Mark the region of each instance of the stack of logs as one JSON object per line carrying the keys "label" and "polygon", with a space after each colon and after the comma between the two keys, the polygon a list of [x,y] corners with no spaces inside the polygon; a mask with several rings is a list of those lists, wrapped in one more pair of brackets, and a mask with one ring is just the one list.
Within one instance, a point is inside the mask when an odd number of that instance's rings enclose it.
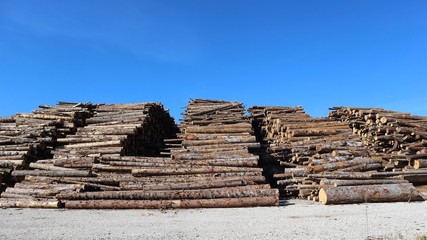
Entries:
{"label": "stack of logs", "polygon": [[191,100],[186,110],[185,117],[181,126],[183,149],[172,150],[172,157],[177,164],[174,168],[162,170],[156,174],[163,175],[168,175],[172,178],[185,180],[189,185],[199,186],[201,192],[203,188],[210,188],[212,192],[225,193],[216,199],[218,207],[237,207],[278,205],[278,192],[265,183],[265,179],[262,175],[262,168],[258,168],[259,157],[249,152],[250,148],[259,146],[252,132],[252,126],[244,115],[244,109],[242,103],[236,102],[197,99]]}
{"label": "stack of logs", "polygon": [[90,103],[84,104],[61,102],[56,106],[39,105],[40,109],[34,111],[30,114],[17,114],[11,117],[0,118],[0,168],[5,181],[8,185],[13,183],[9,177],[12,171],[27,168],[30,164],[38,159],[47,158],[52,156],[51,150],[56,147],[58,139],[67,135],[75,132],[77,128],[83,126],[85,121],[91,114],[91,110],[94,106]]}
{"label": "stack of logs", "polygon": [[[314,118],[307,115],[301,107],[252,107],[250,111],[255,124],[259,129],[259,138],[267,143],[264,152],[265,158],[276,160],[284,167],[284,173],[274,174],[278,184],[284,196],[295,196],[320,201],[325,204],[362,202],[367,201],[402,201],[418,199],[417,193],[412,185],[399,174],[379,173],[387,162],[380,158],[371,155],[371,151],[363,145],[362,140],[348,127],[348,123],[326,118]],[[370,196],[369,192],[376,192],[381,187],[386,187],[385,192],[390,191],[396,193],[404,189],[410,192],[405,194]],[[344,183],[342,179],[348,179]],[[405,184],[402,188],[401,184]]]}
{"label": "stack of logs", "polygon": [[176,127],[172,119],[159,103],[144,103],[142,104],[129,104],[97,105],[92,113],[93,117],[86,119],[82,122],[85,126],[79,126],[73,134],[69,134],[62,138],[55,139],[59,146],[52,151],[54,159],[43,159],[29,164],[30,170],[14,170],[11,175],[18,181],[13,188],[7,188],[1,196],[0,205],[4,207],[57,207],[62,206],[84,208],[94,204],[106,208],[112,208],[127,204],[130,209],[136,207],[123,202],[93,201],[86,202],[66,201],[70,199],[78,199],[78,194],[91,191],[95,194],[108,196],[109,192],[100,191],[110,191],[127,190],[132,183],[137,184],[147,179],[136,179],[131,173],[148,162],[159,161],[156,157],[150,158],[126,156],[122,155],[139,155],[154,156],[159,154],[164,138],[175,135]]}
{"label": "stack of logs", "polygon": [[364,143],[370,150],[371,155],[388,162],[384,166],[384,171],[402,172],[401,178],[406,179],[415,184],[425,198],[426,196],[426,191],[427,177],[427,117],[421,116],[415,116],[409,113],[398,112],[376,108],[361,108],[339,107],[333,107],[329,117],[332,119],[348,123],[353,132],[361,137]]}

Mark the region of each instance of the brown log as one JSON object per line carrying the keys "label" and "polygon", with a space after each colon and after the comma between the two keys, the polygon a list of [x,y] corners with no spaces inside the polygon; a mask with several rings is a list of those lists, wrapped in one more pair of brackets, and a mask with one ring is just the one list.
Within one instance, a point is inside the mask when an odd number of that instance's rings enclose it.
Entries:
{"label": "brown log", "polygon": [[426,185],[427,183],[427,174],[413,174],[411,175],[400,175],[399,177],[400,179],[404,179],[410,182],[411,183],[418,185]]}
{"label": "brown log", "polygon": [[135,189],[136,190],[174,190],[197,189],[206,189],[213,188],[228,187],[245,186],[249,184],[254,184],[251,182],[239,179],[238,180],[234,179],[225,179],[223,180],[209,180],[202,182],[190,182],[172,183],[146,183],[148,184],[143,183],[139,183],[135,184],[131,182],[123,183],[120,184],[120,187],[125,190]]}
{"label": "brown log", "polygon": [[312,167],[311,170],[314,173],[326,171],[331,171],[336,170],[341,168],[345,168],[353,166],[362,164],[381,163],[382,161],[375,160],[369,159],[365,159],[361,158],[363,159],[356,159],[348,161],[337,162],[324,164],[322,165],[317,165]]}
{"label": "brown log", "polygon": [[29,166],[30,168],[43,170],[58,171],[72,171],[73,169],[66,168],[60,167],[55,166],[50,164],[32,163],[30,163]]}
{"label": "brown log", "polygon": [[413,168],[414,167],[416,169],[423,168],[427,168],[427,159],[417,159],[419,160],[414,160]]}
{"label": "brown log", "polygon": [[177,190],[167,191],[114,191],[92,192],[79,193],[73,192],[65,192],[58,195],[58,199],[74,200],[107,199],[136,200],[161,200],[184,199],[205,199],[228,198],[254,197],[261,196],[273,196],[278,194],[277,189],[257,188],[250,187],[244,187],[217,188],[205,190],[183,190],[175,191]]}
{"label": "brown log", "polygon": [[41,199],[37,200],[25,199],[20,199],[4,198],[0,198],[0,208],[58,208],[59,206],[59,201],[57,200]]}
{"label": "brown log", "polygon": [[245,171],[248,172],[262,172],[262,169],[256,168],[231,167],[211,166],[200,166],[196,167],[186,168],[164,169],[153,169],[149,168],[143,169],[132,169],[132,175],[135,176],[143,176],[141,177],[147,176],[170,175],[174,175],[203,174],[216,173],[239,172]]}
{"label": "brown log", "polygon": [[31,176],[38,176],[59,177],[88,177],[93,175],[90,172],[86,171],[80,171],[76,170],[68,171],[58,171],[38,170],[16,170],[12,172],[12,176],[18,177],[30,175]]}
{"label": "brown log", "polygon": [[251,143],[255,143],[256,141],[255,136],[245,136],[241,137],[233,136],[224,136],[226,137],[204,140],[184,140],[182,143],[183,146],[193,146],[204,145],[223,144],[232,144]]}
{"label": "brown log", "polygon": [[248,207],[271,206],[278,206],[279,202],[278,194],[277,196],[252,197],[238,198],[201,199],[193,200],[194,199],[176,200],[97,200],[75,201],[65,201],[65,208],[88,209],[158,209],[181,208],[227,208]]}
{"label": "brown log", "polygon": [[[410,183],[406,180],[392,179],[382,179],[362,180],[342,180],[330,179],[330,180],[329,184],[333,184],[335,187],[342,186],[350,186],[365,185],[369,185],[388,184],[393,184],[406,183]],[[327,182],[324,180],[321,181],[323,184]]]}
{"label": "brown log", "polygon": [[353,186],[344,186],[328,188],[321,188],[319,194],[319,199],[322,204],[349,204],[353,203],[374,202],[385,202],[408,201],[418,201],[420,197],[418,193],[412,184],[401,183],[403,184],[389,184],[375,185]]}

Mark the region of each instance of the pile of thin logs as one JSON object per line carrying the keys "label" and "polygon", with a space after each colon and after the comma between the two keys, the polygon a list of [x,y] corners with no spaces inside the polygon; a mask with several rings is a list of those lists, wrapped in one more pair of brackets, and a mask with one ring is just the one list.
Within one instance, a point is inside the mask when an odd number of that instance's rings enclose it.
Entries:
{"label": "pile of thin logs", "polygon": [[375,108],[357,108],[333,107],[330,116],[331,119],[338,120],[349,124],[354,133],[358,134],[363,140],[364,144],[370,148],[375,153],[382,158],[389,161],[385,170],[398,170],[427,168],[427,117],[419,116],[414,116],[409,113],[404,113]]}
{"label": "pile of thin logs", "polygon": [[[265,179],[262,173],[262,168],[258,168],[259,157],[249,152],[250,148],[259,146],[253,133],[251,124],[245,115],[242,103],[237,102],[196,99],[190,101],[185,113],[185,117],[180,127],[182,134],[182,149],[172,150],[172,158],[177,164],[173,169],[164,169],[152,175],[169,175],[171,179],[180,179],[191,185],[210,185],[217,191],[223,191],[231,187],[229,194],[217,200],[222,202],[221,207],[265,206],[278,204],[278,192],[265,183]],[[242,195],[240,189],[245,189],[243,190],[251,195]],[[240,203],[233,206],[234,200]]]}
{"label": "pile of thin logs", "polygon": [[361,108],[339,107],[332,107],[329,116],[332,119],[348,123],[353,132],[357,134],[362,138],[363,142],[371,151],[373,155],[388,162],[384,167],[384,171],[407,172],[411,172],[410,176],[404,175],[408,180],[415,185],[425,197],[427,188],[422,185],[427,185],[427,176],[425,172],[427,169],[427,117],[421,116],[415,116],[409,113],[398,112],[376,108]]}
{"label": "pile of thin logs", "polygon": [[[104,191],[64,192],[57,196],[64,203],[66,208],[184,208],[207,207],[236,207],[274,205],[278,203],[278,197],[277,190],[272,190],[268,184],[258,184],[263,182],[262,170],[257,168],[257,157],[248,153],[248,146],[256,145],[254,137],[250,135],[251,129],[248,120],[244,118],[244,111],[241,104],[225,102],[218,103],[207,101],[192,119],[190,114],[198,107],[193,105],[196,101],[192,101],[189,106],[187,114],[181,129],[183,133],[182,149],[171,148],[172,157],[152,157],[103,155],[98,158],[92,168],[98,176],[94,178],[62,178],[66,180],[90,182],[95,187]],[[107,185],[118,189],[101,189]]]}
{"label": "pile of thin logs", "polygon": [[[374,175],[370,173],[382,170],[387,161],[371,155],[369,150],[364,145],[358,135],[354,134],[346,122],[342,122],[325,118],[313,118],[306,114],[301,107],[252,107],[250,111],[255,124],[259,129],[259,138],[264,140],[265,144],[264,152],[265,158],[276,160],[284,167],[284,173],[278,173],[274,174],[280,189],[285,197],[296,196],[313,200],[321,200],[326,204],[360,202],[356,196],[345,196],[340,200],[332,200],[332,196],[346,193],[335,192],[330,194],[329,200],[325,200],[325,194],[329,191],[337,191],[342,188],[330,187],[339,179],[347,179],[352,181],[344,183],[350,186],[355,185],[363,185],[360,189],[363,193],[366,189],[375,188],[377,184],[405,183],[412,186],[410,198],[393,198],[387,195],[382,196],[377,199],[366,196],[364,201],[396,201],[417,200],[416,192],[411,184],[401,174],[391,175]],[[347,191],[355,193],[357,188],[352,187]],[[357,181],[360,174],[364,175],[362,179],[367,181]],[[392,191],[388,189],[384,192]]]}
{"label": "pile of thin logs", "polygon": [[82,104],[61,102],[56,106],[39,105],[40,109],[36,110],[29,114],[20,113],[10,117],[0,118],[0,166],[1,172],[6,174],[6,182],[9,184],[14,184],[8,176],[12,170],[18,169],[28,168],[29,164],[39,159],[52,157],[51,151],[57,144],[58,138],[65,137],[65,135],[75,132],[78,127],[83,125],[86,118],[90,117],[92,105],[88,103]]}
{"label": "pile of thin logs", "polygon": [[0,203],[2,207],[55,207],[62,206],[65,201],[59,202],[60,194],[76,194],[89,191],[111,191],[126,190],[129,182],[137,184],[145,179],[136,180],[131,174],[132,169],[137,169],[143,166],[147,160],[150,167],[150,161],[159,160],[155,158],[131,157],[123,157],[123,155],[145,155],[149,156],[158,155],[164,138],[173,135],[176,127],[168,112],[158,103],[145,103],[141,104],[128,104],[98,105],[93,111],[93,117],[84,120],[85,126],[79,126],[74,134],[69,134],[64,138],[55,139],[61,145],[52,151],[54,159],[43,159],[29,164],[29,170],[14,170],[11,175],[16,179],[24,179],[12,188],[8,188],[1,196]]}

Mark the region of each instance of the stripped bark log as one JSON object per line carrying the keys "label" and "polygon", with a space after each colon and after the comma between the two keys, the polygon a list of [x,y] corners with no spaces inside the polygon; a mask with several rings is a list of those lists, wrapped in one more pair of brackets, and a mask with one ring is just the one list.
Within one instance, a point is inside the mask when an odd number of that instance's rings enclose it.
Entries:
{"label": "stripped bark log", "polygon": [[407,201],[415,201],[420,200],[418,193],[412,184],[390,184],[376,185],[354,186],[344,186],[329,188],[322,188],[319,193],[319,199],[322,204],[347,204],[352,203],[375,202],[384,202]]}

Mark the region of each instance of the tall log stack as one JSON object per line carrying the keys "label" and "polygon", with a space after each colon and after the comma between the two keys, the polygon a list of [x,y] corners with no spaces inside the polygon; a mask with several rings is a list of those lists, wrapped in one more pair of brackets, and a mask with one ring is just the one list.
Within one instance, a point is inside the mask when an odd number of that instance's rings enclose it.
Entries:
{"label": "tall log stack", "polygon": [[[308,199],[319,200],[326,204],[343,203],[352,203],[360,201],[354,196],[350,195],[339,200],[332,200],[338,192],[330,193],[325,190],[328,186],[333,191],[331,187],[340,179],[353,179],[346,182],[347,186],[362,185],[360,192],[371,188],[375,189],[378,184],[393,184],[390,189],[399,189],[396,184],[406,183],[405,187],[412,186],[409,196],[412,200],[416,200],[414,187],[405,180],[388,178],[397,178],[399,174],[393,175],[373,175],[369,173],[382,169],[387,162],[381,159],[370,157],[370,153],[358,136],[352,132],[347,123],[324,118],[313,118],[306,114],[301,107],[254,107],[250,110],[254,123],[259,129],[259,138],[265,141],[264,158],[276,160],[285,168],[283,174],[277,173],[273,175],[278,179],[277,183],[282,191],[284,197],[295,196]],[[404,194],[401,198],[385,195],[377,199],[366,197],[365,201],[408,201]],[[363,177],[362,181],[358,181],[361,173]],[[351,188],[350,193],[357,188]],[[341,182],[335,187],[340,187]],[[327,192],[329,197],[325,197]]]}
{"label": "tall log stack", "polygon": [[312,118],[300,107],[250,107],[251,119],[246,118],[243,103],[197,99],[189,101],[180,130],[160,103],[115,104],[88,104],[60,102],[57,106],[42,106],[30,114],[17,114],[11,117],[0,118],[0,187],[0,207],[87,208],[173,208],[266,206],[279,205],[279,191],[269,186],[278,186],[283,197],[296,196],[329,204],[388,201],[411,201],[420,199],[419,191],[425,199],[427,194],[427,118],[380,109],[334,107],[328,118]]}
{"label": "tall log stack", "polygon": [[28,168],[29,164],[39,159],[48,158],[52,156],[51,151],[57,144],[57,139],[74,132],[78,127],[83,125],[86,118],[90,116],[93,105],[89,104],[82,104],[61,102],[56,106],[39,105],[40,109],[34,111],[30,114],[17,114],[13,116],[0,119],[0,168],[5,174],[4,179],[8,185],[14,185],[14,180],[9,177],[10,171]]}
{"label": "tall log stack", "polygon": [[56,207],[60,205],[56,197],[61,193],[101,190],[121,190],[120,184],[122,180],[134,179],[130,173],[133,167],[138,168],[135,162],[142,159],[121,157],[125,155],[158,155],[163,143],[163,138],[173,136],[176,127],[173,120],[159,103],[145,103],[143,104],[129,104],[99,105],[93,111],[93,117],[84,120],[85,126],[79,126],[74,133],[63,138],[57,139],[58,145],[52,152],[54,154],[53,159],[44,159],[28,165],[33,170],[17,170],[12,172],[13,177],[26,179],[12,188],[8,188],[1,196],[2,206]]}
{"label": "tall log stack", "polygon": [[376,157],[388,161],[384,168],[385,171],[394,171],[396,172],[403,171],[410,174],[401,175],[401,177],[418,186],[425,196],[426,192],[425,187],[420,187],[427,184],[427,176],[425,172],[427,168],[427,117],[421,116],[415,116],[409,113],[398,112],[376,108],[333,107],[329,117],[332,119],[342,121],[348,123],[352,130],[362,138],[364,143]]}
{"label": "tall log stack", "polygon": [[[185,113],[185,117],[181,125],[182,143],[183,149],[172,150],[172,159],[180,164],[166,172],[159,172],[158,175],[171,175],[170,178],[189,179],[185,182],[198,186],[209,185],[217,191],[223,191],[232,188],[229,195],[223,197],[220,201],[225,202],[221,206],[226,207],[238,198],[243,201],[237,205],[229,205],[234,207],[278,205],[278,192],[265,183],[265,179],[262,175],[262,168],[258,168],[259,157],[249,152],[250,148],[260,147],[253,135],[252,127],[245,115],[242,103],[236,102],[197,99],[190,101]],[[253,193],[249,195],[238,194],[243,190]]]}
{"label": "tall log stack", "polygon": [[[206,103],[202,111],[198,111],[197,117],[191,120],[188,114],[181,130],[183,134],[182,149],[171,149],[173,157],[120,157],[105,155],[99,158],[99,162],[110,165],[106,166],[93,165],[97,169],[108,171],[120,171],[121,175],[102,174],[97,171],[99,184],[108,184],[104,181],[119,181],[119,191],[113,191],[73,193],[64,192],[58,196],[64,202],[66,208],[183,208],[206,207],[236,207],[274,205],[278,203],[277,190],[272,190],[268,184],[256,184],[263,182],[262,170],[257,168],[257,156],[248,153],[248,146],[256,145],[255,138],[250,135],[250,125],[243,115],[244,111],[241,104],[221,102],[221,108],[217,110],[218,104],[210,105],[211,101],[202,101]],[[192,103],[199,102],[200,100],[190,102],[189,109],[197,108]],[[223,125],[224,118],[227,123]]]}

